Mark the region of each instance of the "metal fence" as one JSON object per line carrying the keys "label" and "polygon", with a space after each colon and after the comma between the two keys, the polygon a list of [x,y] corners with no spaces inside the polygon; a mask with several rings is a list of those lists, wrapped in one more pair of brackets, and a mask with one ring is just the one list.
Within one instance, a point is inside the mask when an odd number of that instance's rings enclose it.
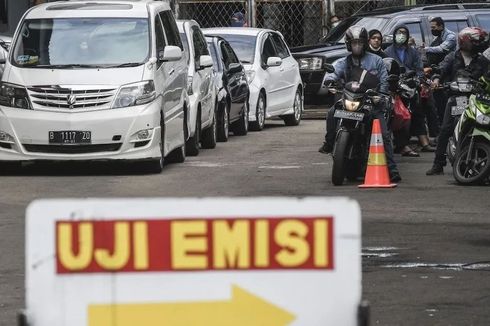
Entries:
{"label": "metal fence", "polygon": [[409,5],[440,4],[451,4],[469,2],[488,2],[484,0],[381,0],[359,1],[341,0],[170,0],[179,19],[194,19],[203,27],[223,27],[231,25],[231,18],[234,13],[241,12],[246,18],[247,26],[272,29],[280,31],[284,36],[287,44],[291,47],[314,44],[327,32],[328,18],[334,14],[343,17],[347,17],[357,13],[367,12],[376,9]]}

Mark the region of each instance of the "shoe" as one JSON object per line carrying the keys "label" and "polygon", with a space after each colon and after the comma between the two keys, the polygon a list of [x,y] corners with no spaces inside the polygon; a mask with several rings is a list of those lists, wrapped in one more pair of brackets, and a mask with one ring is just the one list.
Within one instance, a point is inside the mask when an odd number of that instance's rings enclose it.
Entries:
{"label": "shoe", "polygon": [[325,154],[329,154],[332,153],[333,149],[331,145],[330,147],[325,141],[321,147],[320,147],[318,151],[321,153]]}
{"label": "shoe", "polygon": [[396,171],[391,173],[390,174],[390,181],[393,182],[400,182],[402,179],[398,171]]}
{"label": "shoe", "polygon": [[436,150],[435,148],[430,145],[424,145],[426,146],[422,146],[420,150],[422,152],[435,152]]}
{"label": "shoe", "polygon": [[408,157],[420,157],[420,154],[412,150],[404,152],[403,153],[402,151],[401,156]]}
{"label": "shoe", "polygon": [[443,167],[442,166],[438,164],[434,164],[431,169],[426,172],[426,175],[430,176],[433,175],[443,175],[444,173]]}

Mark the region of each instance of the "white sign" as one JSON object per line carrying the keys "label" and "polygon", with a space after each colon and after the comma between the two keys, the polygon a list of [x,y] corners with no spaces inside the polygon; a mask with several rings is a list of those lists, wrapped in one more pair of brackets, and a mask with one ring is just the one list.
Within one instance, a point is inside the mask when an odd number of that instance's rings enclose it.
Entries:
{"label": "white sign", "polygon": [[192,326],[199,325],[222,326],[287,326],[357,325],[357,308],[361,299],[361,234],[360,211],[357,202],[344,198],[307,198],[303,199],[269,198],[232,199],[226,198],[205,198],[201,199],[121,199],[43,200],[32,203],[27,210],[26,257],[27,316],[29,325],[36,326]]}

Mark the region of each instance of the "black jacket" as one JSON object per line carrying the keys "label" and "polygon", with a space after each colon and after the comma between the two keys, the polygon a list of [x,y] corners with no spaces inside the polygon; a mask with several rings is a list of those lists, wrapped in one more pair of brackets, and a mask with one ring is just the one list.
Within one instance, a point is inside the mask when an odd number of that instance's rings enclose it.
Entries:
{"label": "black jacket", "polygon": [[381,48],[379,51],[375,51],[373,50],[368,46],[367,52],[369,52],[379,56],[383,59],[388,57],[385,52]]}
{"label": "black jacket", "polygon": [[474,80],[478,80],[482,76],[487,73],[488,69],[490,65],[490,61],[480,54],[475,54],[470,64],[466,67],[460,50],[449,53],[439,65],[440,72],[440,76],[442,80],[447,82],[454,81],[457,76],[458,71],[463,70],[467,71],[471,76]]}

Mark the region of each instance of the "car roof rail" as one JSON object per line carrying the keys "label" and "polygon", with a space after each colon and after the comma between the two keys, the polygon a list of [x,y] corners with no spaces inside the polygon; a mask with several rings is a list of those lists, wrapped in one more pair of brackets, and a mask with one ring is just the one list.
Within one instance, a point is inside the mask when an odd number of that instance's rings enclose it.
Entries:
{"label": "car roof rail", "polygon": [[442,4],[438,5],[422,6],[416,7],[411,10],[418,11],[426,11],[447,10],[456,10],[475,9],[490,8],[490,3],[457,3],[453,4]]}

